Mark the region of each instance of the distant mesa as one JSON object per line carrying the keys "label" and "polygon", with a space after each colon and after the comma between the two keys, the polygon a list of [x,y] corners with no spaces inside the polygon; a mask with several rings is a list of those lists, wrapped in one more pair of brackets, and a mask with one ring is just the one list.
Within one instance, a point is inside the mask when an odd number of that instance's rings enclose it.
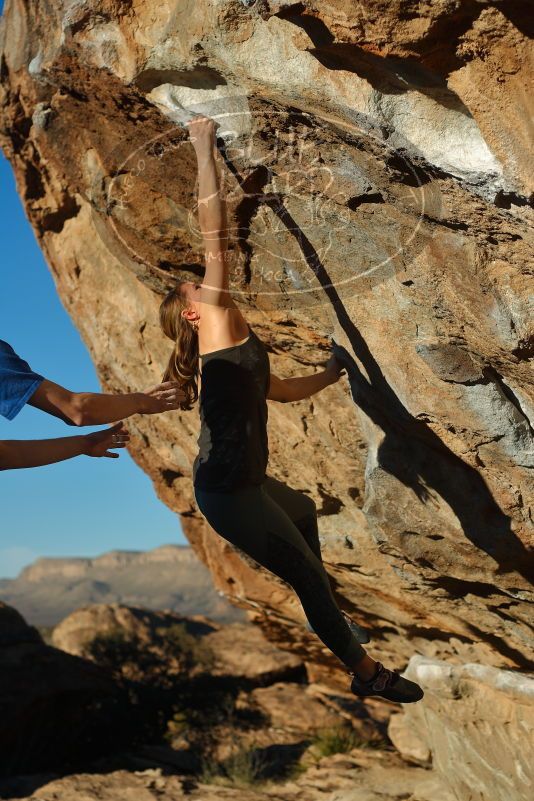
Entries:
{"label": "distant mesa", "polygon": [[150,609],[168,609],[183,615],[205,615],[220,623],[240,622],[246,619],[245,612],[231,605],[214,587],[210,572],[197,558],[191,547],[169,544],[147,551],[111,551],[94,558],[56,558],[42,557],[23,569],[16,579],[0,579],[0,600],[17,608],[30,624],[38,626],[53,626],[76,609],[88,604],[125,603]]}

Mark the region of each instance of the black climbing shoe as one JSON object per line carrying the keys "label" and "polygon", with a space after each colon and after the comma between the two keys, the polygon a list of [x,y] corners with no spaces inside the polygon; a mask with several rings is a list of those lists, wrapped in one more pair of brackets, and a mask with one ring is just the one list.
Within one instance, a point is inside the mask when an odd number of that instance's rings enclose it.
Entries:
{"label": "black climbing shoe", "polygon": [[[365,644],[370,642],[370,638],[369,633],[355,622],[344,612],[342,612],[343,616],[345,619],[353,635],[357,641],[361,644]],[[314,629],[308,621],[306,627],[310,632],[315,633]]]}
{"label": "black climbing shoe", "polygon": [[419,685],[386,668],[378,661],[375,675],[369,681],[364,681],[357,677],[353,671],[349,672],[353,677],[350,690],[356,695],[360,697],[378,696],[387,700],[405,704],[420,701],[425,694]]}

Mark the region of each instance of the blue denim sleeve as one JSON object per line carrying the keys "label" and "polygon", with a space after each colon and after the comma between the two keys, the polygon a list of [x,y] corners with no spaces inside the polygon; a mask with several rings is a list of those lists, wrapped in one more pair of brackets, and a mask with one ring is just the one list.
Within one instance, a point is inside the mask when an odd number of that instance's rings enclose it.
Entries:
{"label": "blue denim sleeve", "polygon": [[9,420],[13,420],[27,402],[44,379],[41,375],[32,371],[28,363],[19,357],[7,342],[0,340],[0,414]]}

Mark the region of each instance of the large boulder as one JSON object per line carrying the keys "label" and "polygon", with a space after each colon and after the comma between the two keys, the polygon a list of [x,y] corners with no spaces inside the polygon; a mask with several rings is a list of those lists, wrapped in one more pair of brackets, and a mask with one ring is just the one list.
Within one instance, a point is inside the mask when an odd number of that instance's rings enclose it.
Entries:
{"label": "large boulder", "polygon": [[95,665],[45,645],[35,629],[27,625],[22,617],[13,609],[0,602],[0,753],[0,775],[5,776],[17,773],[27,773],[79,764],[81,760],[99,753],[120,737],[120,694],[116,685],[106,673]]}
{"label": "large boulder", "polygon": [[90,605],[74,611],[56,626],[52,633],[52,642],[55,647],[74,655],[88,657],[91,652],[91,647],[96,638],[112,638],[117,634],[128,640],[135,640],[142,649],[153,644],[157,638],[161,638],[170,627],[181,625],[193,636],[199,636],[217,630],[218,626],[201,615],[186,617],[170,611],[154,611],[142,608],[130,607],[117,603]]}
{"label": "large boulder", "polygon": [[202,641],[214,652],[216,663],[212,673],[216,676],[232,676],[238,679],[244,679],[255,684],[270,684],[276,681],[291,680],[305,675],[301,659],[295,654],[279,649],[267,640],[260,629],[251,625],[235,623],[222,627],[217,631],[206,634]]}
{"label": "large boulder", "polygon": [[95,652],[95,644],[101,643],[105,651],[113,647],[114,642],[123,641],[126,647],[128,642],[135,645],[133,660],[151,651],[169,659],[169,667],[180,646],[180,637],[176,642],[176,653],[168,639],[179,629],[192,638],[183,644],[192,647],[194,640],[203,647],[198,656],[210,654],[209,663],[190,666],[204,669],[209,665],[209,674],[216,678],[226,677],[252,685],[263,685],[278,681],[305,678],[304,666],[298,656],[279,649],[265,638],[260,629],[249,624],[232,623],[223,627],[201,615],[183,616],[169,610],[156,611],[117,604],[94,604],[74,611],[56,626],[52,633],[52,642],[55,647],[74,655],[98,661],[98,651]]}
{"label": "large boulder", "polygon": [[[533,459],[532,296],[528,281],[532,239],[529,227],[528,124],[523,100],[531,54],[518,3],[466,3],[456,14],[441,2],[422,9],[410,0],[340,4],[299,3],[177,2],[152,8],[141,2],[121,11],[107,0],[90,5],[7,3],[2,26],[2,144],[15,169],[19,190],[64,302],[86,342],[106,391],[131,390],[161,377],[170,348],[158,329],[157,304],[176,278],[198,275],[203,254],[194,211],[196,161],[180,122],[184,108],[214,114],[227,144],[232,284],[238,302],[271,350],[273,370],[285,376],[312,371],[327,359],[330,335],[334,335],[350,377],[305,402],[270,407],[271,471],[317,501],[326,558],[345,604],[371,628],[383,659],[404,665],[413,653],[505,666],[524,665],[533,652],[525,629],[532,596],[529,558]],[[203,525],[190,485],[198,422],[194,412],[131,419],[131,453],[152,478],[160,498],[181,515],[184,529],[222,591],[272,613],[269,635],[299,643],[311,662],[336,663],[300,634],[301,611],[289,590],[255,570]]]}
{"label": "large boulder", "polygon": [[[285,377],[315,371],[327,360],[333,336],[348,377],[300,404],[270,405],[271,473],[310,495],[317,503],[325,561],[335,580],[339,600],[373,635],[373,654],[396,667],[405,666],[413,653],[454,664],[479,663],[503,670],[520,670],[531,664],[533,439],[532,190],[528,96],[532,62],[528,0],[418,3],[414,0],[305,2],[210,0],[120,4],[105,0],[30,4],[9,0],[2,23],[1,140],[16,173],[18,188],[66,308],[88,346],[105,391],[131,391],[161,378],[170,350],[158,327],[158,303],[176,279],[201,276],[203,251],[195,214],[196,160],[179,121],[196,109],[217,117],[223,142],[230,226],[231,284],[237,301],[270,350],[273,371]],[[152,479],[160,498],[181,516],[184,530],[222,592],[251,612],[270,638],[305,660],[314,679],[347,687],[338,662],[305,627],[303,612],[291,589],[248,561],[204,524],[192,496],[191,475],[198,425],[196,413],[179,412],[129,420],[131,454]]]}
{"label": "large boulder", "polygon": [[413,657],[405,674],[422,685],[426,693],[421,703],[405,707],[403,713],[390,719],[389,735],[400,752],[406,757],[423,763],[430,759],[459,801],[469,798],[473,801],[524,801],[531,796],[534,783],[534,677],[475,664],[456,665],[421,657]]}

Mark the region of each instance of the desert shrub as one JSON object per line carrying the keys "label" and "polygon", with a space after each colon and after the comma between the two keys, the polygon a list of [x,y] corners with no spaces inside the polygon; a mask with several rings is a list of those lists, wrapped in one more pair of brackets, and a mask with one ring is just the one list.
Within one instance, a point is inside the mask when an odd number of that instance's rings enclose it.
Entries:
{"label": "desert shrub", "polygon": [[117,628],[101,634],[98,634],[86,644],[85,649],[87,655],[100,665],[114,671],[120,670],[123,665],[137,658],[139,650],[139,643],[137,638],[126,634],[121,628]]}
{"label": "desert shrub", "polygon": [[188,632],[184,624],[180,623],[156,629],[151,642],[145,643],[136,635],[125,631],[119,627],[95,636],[86,646],[87,655],[99,664],[111,670],[114,674],[127,680],[151,684],[162,689],[172,687],[180,680],[194,672],[208,671],[214,665],[214,657],[209,647]]}
{"label": "desert shrub", "polygon": [[149,642],[141,640],[138,636],[119,627],[114,628],[96,636],[86,645],[86,655],[111,673],[128,698],[133,726],[138,741],[155,741],[163,738],[169,741],[183,733],[191,724],[188,706],[195,703],[195,675],[202,675],[213,661],[212,653],[204,644],[188,633],[183,623],[166,627],[162,627],[154,632]]}
{"label": "desert shrub", "polygon": [[385,743],[382,739],[365,739],[349,725],[343,725],[336,727],[331,727],[318,730],[312,740],[311,744],[312,752],[320,758],[338,753],[346,753],[355,748],[372,748],[383,747]]}
{"label": "desert shrub", "polygon": [[239,748],[224,760],[216,761],[204,758],[199,777],[202,782],[220,784],[238,787],[248,787],[262,782],[266,770],[267,764],[263,756],[253,748]]}
{"label": "desert shrub", "polygon": [[211,670],[216,662],[212,651],[201,638],[195,636],[188,632],[185,623],[177,623],[167,627],[161,627],[156,630],[159,641],[164,645],[166,653],[180,659],[182,670],[189,672],[194,668],[206,670]]}

